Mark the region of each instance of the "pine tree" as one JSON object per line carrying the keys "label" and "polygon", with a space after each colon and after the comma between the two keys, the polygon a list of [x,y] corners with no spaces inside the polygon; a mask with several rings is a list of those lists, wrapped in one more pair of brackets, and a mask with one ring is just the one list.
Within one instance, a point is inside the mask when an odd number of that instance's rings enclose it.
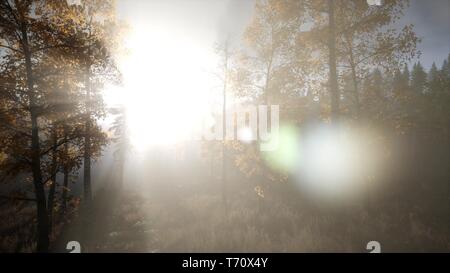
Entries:
{"label": "pine tree", "polygon": [[410,94],[409,95],[410,83],[410,74],[408,66],[405,63],[405,65],[402,72],[400,69],[396,69],[394,73],[392,85],[392,90],[395,97],[399,99],[406,99]]}
{"label": "pine tree", "polygon": [[421,95],[425,93],[426,92],[427,82],[427,75],[423,67],[420,62],[417,62],[413,67],[413,69],[411,75],[411,88],[415,95]]}
{"label": "pine tree", "polygon": [[441,73],[437,68],[436,64],[434,62],[428,74],[428,84],[427,88],[430,93],[430,94],[434,95],[440,93],[444,87],[444,82]]}
{"label": "pine tree", "polygon": [[449,93],[450,93],[450,53],[447,59],[448,60],[444,60],[441,70],[441,76],[443,81],[444,91],[444,92]]}
{"label": "pine tree", "polygon": [[372,88],[371,92],[373,97],[377,99],[381,99],[383,96],[383,90],[384,81],[383,76],[381,70],[377,68],[372,72],[371,77]]}
{"label": "pine tree", "polygon": [[408,65],[406,64],[405,63],[402,73],[402,77],[401,81],[402,85],[402,88],[406,88],[404,89],[406,90],[410,88],[411,79],[411,76]]}

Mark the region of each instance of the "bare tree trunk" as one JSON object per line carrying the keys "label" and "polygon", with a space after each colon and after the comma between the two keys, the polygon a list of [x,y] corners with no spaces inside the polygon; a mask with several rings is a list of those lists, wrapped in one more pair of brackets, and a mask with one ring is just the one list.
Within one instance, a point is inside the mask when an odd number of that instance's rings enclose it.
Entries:
{"label": "bare tree trunk", "polygon": [[[85,78],[86,97],[85,95],[86,103],[86,112],[84,144],[84,172],[83,176],[84,196],[84,201],[87,206],[89,206],[92,200],[91,179],[91,90],[92,86],[91,81],[91,68],[92,64],[91,59],[91,45],[88,41],[87,52]],[[91,39],[91,29],[92,25],[91,24],[93,19],[91,15],[89,23],[89,31],[88,38]]]}
{"label": "bare tree trunk", "polygon": [[122,150],[121,153],[120,158],[118,162],[118,189],[121,191],[123,189],[124,177],[125,161],[125,157],[124,155],[125,151]]}
{"label": "bare tree trunk", "polygon": [[91,154],[90,148],[91,144],[90,137],[90,120],[86,121],[85,139],[84,156],[84,185],[83,183],[84,189],[84,198],[86,203],[90,203],[92,199],[91,184],[91,158],[90,154]]}
{"label": "bare tree trunk", "polygon": [[227,90],[228,72],[229,51],[228,44],[227,40],[224,50],[224,72],[223,95],[223,107],[222,120],[223,132],[222,155],[222,199],[225,211],[226,214],[228,207],[227,201],[228,203],[227,188],[227,161],[228,157],[225,142],[226,144],[226,111],[227,103],[226,94]]}
{"label": "bare tree trunk", "polygon": [[51,179],[52,183],[50,188],[49,190],[47,204],[48,215],[49,227],[49,234],[51,234],[53,225],[53,214],[54,200],[57,181],[56,182],[57,162],[57,151],[56,153],[57,137],[56,127],[57,126],[53,125],[52,132],[52,137],[53,145],[52,152]]}
{"label": "bare tree trunk", "polygon": [[84,152],[84,199],[86,204],[89,205],[92,199],[91,182],[91,122],[90,101],[91,93],[90,70],[90,66],[88,63],[86,70],[86,119],[85,121]]}
{"label": "bare tree trunk", "polygon": [[48,218],[44,186],[42,182],[42,178],[40,158],[40,151],[38,117],[36,101],[34,91],[34,83],[32,70],[31,53],[29,49],[28,41],[27,26],[23,22],[21,27],[22,43],[25,59],[27,82],[29,101],[31,123],[32,127],[31,146],[32,153],[31,158],[31,166],[33,177],[33,183],[35,191],[37,207],[37,216],[38,226],[37,230],[38,234],[37,247],[37,252],[47,252],[49,247],[49,231]]}
{"label": "bare tree trunk", "polygon": [[339,118],[339,103],[340,97],[339,93],[337,77],[336,58],[336,29],[334,11],[334,0],[328,0],[329,27],[329,40],[328,44],[329,48],[329,65],[330,69],[329,76],[329,84],[331,99],[331,117],[333,122],[337,122]]}
{"label": "bare tree trunk", "polygon": [[[211,181],[212,181],[216,180],[213,178],[215,177],[214,172],[214,153],[212,150],[210,153],[210,175]],[[212,147],[214,147],[213,145]]]}
{"label": "bare tree trunk", "polygon": [[[63,167],[63,181],[62,200],[62,214],[65,214],[67,209],[67,201],[68,183],[69,173],[68,162],[64,162]],[[67,135],[66,128],[64,128],[64,152],[65,160],[68,160],[68,148]]]}
{"label": "bare tree trunk", "polygon": [[353,49],[353,44],[351,39],[347,35],[346,38],[349,49],[349,53],[350,61],[351,72],[353,85],[354,98],[355,102],[355,110],[356,118],[359,119],[360,117],[360,107],[359,88],[359,84],[356,71],[356,66],[354,58]]}
{"label": "bare tree trunk", "polygon": [[67,168],[65,167],[64,166],[63,177],[63,183],[62,200],[62,214],[65,214],[67,209],[67,199],[68,187],[68,183],[69,173]]}
{"label": "bare tree trunk", "polygon": [[351,68],[352,72],[353,90],[354,91],[355,107],[356,118],[359,119],[360,117],[361,110],[360,109],[360,105],[359,90],[358,81],[356,73],[356,69],[352,60]]}

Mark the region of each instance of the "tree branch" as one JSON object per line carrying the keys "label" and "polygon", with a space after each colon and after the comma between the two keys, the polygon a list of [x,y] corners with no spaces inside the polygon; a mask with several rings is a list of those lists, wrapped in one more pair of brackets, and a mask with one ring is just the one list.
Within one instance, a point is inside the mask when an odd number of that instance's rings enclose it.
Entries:
{"label": "tree branch", "polygon": [[36,202],[37,200],[33,198],[17,197],[12,197],[8,196],[0,195],[0,199],[12,200],[27,201]]}
{"label": "tree branch", "polygon": [[70,142],[72,140],[79,138],[81,138],[81,136],[77,135],[70,138],[64,139],[56,144],[52,146],[46,150],[42,152],[41,152],[40,156],[43,156],[49,153],[50,151],[58,149],[61,146],[66,143]]}
{"label": "tree branch", "polygon": [[8,49],[19,53],[24,53],[18,49],[16,49],[12,47],[6,45],[0,44],[0,47]]}
{"label": "tree branch", "polygon": [[57,45],[51,45],[37,48],[37,49],[32,50],[33,53],[44,50],[55,48],[62,48],[66,47],[69,48],[73,48],[82,49],[83,47],[72,46],[67,44],[61,44]]}

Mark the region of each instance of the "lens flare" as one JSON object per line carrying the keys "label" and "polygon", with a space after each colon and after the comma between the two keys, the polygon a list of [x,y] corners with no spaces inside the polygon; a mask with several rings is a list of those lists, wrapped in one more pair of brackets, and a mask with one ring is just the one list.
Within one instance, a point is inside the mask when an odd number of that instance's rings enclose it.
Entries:
{"label": "lens flare", "polygon": [[275,170],[280,172],[289,173],[295,171],[298,165],[300,158],[301,153],[300,140],[300,133],[299,129],[295,126],[290,124],[285,124],[280,126],[279,134],[278,139],[278,148],[273,151],[264,152],[263,156],[269,166]]}
{"label": "lens flare", "polygon": [[289,174],[301,190],[316,198],[324,198],[328,199],[345,198],[355,195],[368,188],[368,177],[372,177],[376,171],[376,147],[370,144],[371,135],[362,129],[358,129],[347,126],[337,126],[323,125],[310,128],[305,128],[301,131],[294,125],[285,125],[280,128],[279,147],[276,151],[263,153],[263,156],[269,166],[276,171]]}

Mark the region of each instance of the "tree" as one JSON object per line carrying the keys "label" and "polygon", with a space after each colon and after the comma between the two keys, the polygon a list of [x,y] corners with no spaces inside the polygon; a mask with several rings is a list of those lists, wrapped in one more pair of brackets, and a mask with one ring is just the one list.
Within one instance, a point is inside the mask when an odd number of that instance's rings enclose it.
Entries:
{"label": "tree", "polygon": [[[244,34],[243,45],[233,59],[233,64],[229,73],[230,81],[230,90],[234,91],[239,100],[248,104],[279,105],[291,111],[285,112],[286,118],[296,120],[303,118],[299,116],[296,103],[308,90],[307,84],[310,76],[310,72],[315,66],[310,60],[312,49],[305,46],[305,38],[302,34],[301,27],[306,20],[305,14],[305,2],[296,0],[261,0],[256,2],[254,15]],[[261,198],[267,180],[277,176],[275,172],[266,167],[257,142],[252,145],[245,145],[236,141],[228,144],[235,152],[235,161],[238,168],[249,177],[253,176],[260,177],[254,189]],[[259,130],[255,134],[260,135]]]}
{"label": "tree", "polygon": [[21,108],[13,111],[21,116],[24,128],[30,128],[30,133],[22,132],[31,143],[31,148],[27,150],[27,140],[13,143],[26,151],[22,154],[29,155],[29,159],[24,157],[21,161],[29,164],[32,174],[37,206],[38,234],[37,251],[44,252],[48,250],[49,242],[49,221],[41,165],[41,146],[39,117],[43,114],[42,91],[37,84],[35,73],[39,66],[43,55],[49,50],[63,47],[61,40],[65,32],[59,28],[58,20],[62,20],[65,13],[61,11],[65,5],[48,1],[16,1],[2,0],[0,4],[0,35],[2,43],[1,47],[5,49],[4,66],[2,73],[7,78],[10,85],[5,87],[13,101],[20,101]]}
{"label": "tree", "polygon": [[362,98],[361,103],[365,108],[364,116],[369,116],[373,119],[378,120],[385,113],[382,113],[386,110],[385,105],[385,92],[384,90],[386,86],[385,80],[382,72],[378,68],[373,71],[364,79],[361,90]]}
{"label": "tree", "polygon": [[417,62],[413,67],[413,69],[411,75],[411,88],[415,95],[421,95],[425,93],[426,92],[427,82],[427,74],[424,70],[420,62]]}
{"label": "tree", "polygon": [[115,160],[118,168],[118,178],[117,185],[120,190],[123,186],[124,172],[127,154],[131,148],[129,137],[127,133],[127,121],[126,108],[122,106],[120,107],[115,107],[110,110],[111,114],[115,115],[115,119],[111,128],[113,132],[114,136],[113,141],[116,145],[114,153]]}
{"label": "tree", "polygon": [[[366,1],[340,1],[335,3],[334,17],[335,19],[338,75],[349,74],[353,83],[354,112],[357,118],[360,114],[360,84],[370,73],[375,66],[387,71],[391,71],[418,55],[416,44],[421,41],[416,37],[411,24],[398,31],[392,25],[403,15],[403,11],[407,5],[407,0],[384,1],[382,6],[369,6]],[[329,51],[329,41],[326,43],[326,21],[322,19],[325,9],[323,1],[316,1],[310,10],[315,19],[311,30],[314,43],[322,45],[322,50]]]}
{"label": "tree", "polygon": [[223,97],[222,106],[222,152],[222,201],[226,213],[228,208],[227,201],[227,163],[228,157],[226,144],[227,136],[227,96],[229,77],[229,68],[231,55],[231,51],[228,39],[223,46],[223,48],[219,49],[221,55],[223,59],[222,68],[223,78],[223,82],[222,99]]}
{"label": "tree", "polygon": [[295,46],[301,46],[301,41],[299,35],[301,23],[306,19],[302,17],[303,9],[303,1],[284,0],[280,1],[267,0],[255,2],[255,14],[244,35],[245,45],[241,52],[236,69],[232,76],[237,95],[250,100],[268,105],[282,103],[282,97],[297,95],[305,80],[301,78],[309,65],[305,62],[307,51],[295,50]]}
{"label": "tree", "polygon": [[441,70],[442,77],[444,82],[444,90],[445,92],[449,92],[450,90],[450,53],[447,59],[448,60],[444,60]]}
{"label": "tree", "polygon": [[[0,120],[2,128],[2,144],[1,151],[4,156],[1,163],[2,175],[15,175],[31,171],[37,208],[37,251],[42,252],[48,251],[50,233],[57,186],[56,175],[61,165],[65,165],[65,187],[70,168],[76,165],[76,156],[62,156],[69,153],[71,145],[78,146],[81,135],[79,130],[80,112],[80,104],[62,100],[64,91],[76,94],[80,89],[80,54],[84,49],[85,36],[80,21],[80,6],[63,1],[17,1],[1,0],[0,5],[0,47],[3,51],[0,72],[2,79],[0,102],[1,107]],[[90,131],[90,137],[93,141],[90,146],[90,156],[98,155],[107,138],[95,123]],[[107,55],[105,44],[101,47],[96,44],[97,56]],[[103,62],[97,67],[97,71],[109,70],[111,63]],[[95,113],[102,113],[102,103],[98,99],[95,105]],[[46,198],[46,186],[49,186],[49,194]],[[62,122],[61,117],[67,118]]]}
{"label": "tree", "polygon": [[339,91],[337,75],[336,58],[336,30],[335,9],[334,0],[328,0],[328,26],[329,30],[328,37],[329,65],[329,85],[331,97],[331,116],[333,121],[337,122],[339,114],[339,107],[340,95]]}
{"label": "tree", "polygon": [[407,67],[406,63],[402,71],[398,69],[394,71],[394,77],[392,85],[394,95],[401,98],[405,98],[410,95],[409,94],[410,84],[410,74],[408,66]]}
{"label": "tree", "polygon": [[444,80],[441,74],[436,65],[437,64],[433,62],[432,66],[428,74],[428,85],[427,89],[428,89],[431,95],[435,95],[442,91],[444,88]]}
{"label": "tree", "polygon": [[95,123],[95,119],[104,115],[104,109],[100,93],[99,92],[105,81],[109,80],[113,81],[117,79],[118,75],[110,49],[115,44],[115,40],[111,38],[116,28],[114,1],[101,1],[97,0],[93,1],[82,0],[78,6],[74,9],[76,21],[77,40],[80,45],[78,50],[75,52],[79,62],[80,68],[84,73],[84,89],[85,93],[84,118],[85,129],[84,134],[84,157],[83,162],[84,170],[83,174],[84,188],[84,199],[88,205],[92,199],[91,178],[91,164],[94,146],[100,143],[93,143],[93,136],[96,135],[103,139],[99,134],[98,126]]}

